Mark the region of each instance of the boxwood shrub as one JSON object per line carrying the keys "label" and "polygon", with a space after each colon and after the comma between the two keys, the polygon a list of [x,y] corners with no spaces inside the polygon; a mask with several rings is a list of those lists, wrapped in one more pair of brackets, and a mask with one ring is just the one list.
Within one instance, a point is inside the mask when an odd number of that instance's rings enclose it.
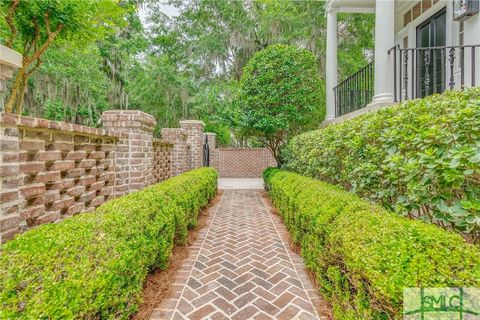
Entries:
{"label": "boxwood shrub", "polygon": [[19,236],[3,245],[0,260],[0,295],[1,301],[0,318],[5,319],[21,318],[26,319],[103,319],[112,318],[126,319],[135,311],[140,300],[144,280],[149,270],[156,267],[166,268],[174,241],[182,243],[186,238],[187,228],[195,225],[198,212],[216,193],[217,173],[209,167],[188,172],[163,182],[105,203],[91,213],[80,214],[59,223],[43,225]]}
{"label": "boxwood shrub", "polygon": [[390,108],[360,116],[351,120],[297,136],[290,143],[284,155],[287,169],[334,184],[340,185],[347,190],[354,192],[363,198],[380,204],[394,211],[405,215],[409,214],[461,232],[480,239],[480,87],[463,92],[450,91],[443,94],[405,102]]}
{"label": "boxwood shrub", "polygon": [[338,187],[290,172],[270,168],[264,173],[265,182],[269,189],[269,194],[288,228],[294,242],[301,245],[301,253],[307,267],[314,273],[323,295],[333,304],[335,319],[401,319],[403,289],[409,287],[480,287],[480,250],[472,244],[468,244],[460,235],[433,225],[399,216],[379,206],[371,204],[348,192],[342,190]]}

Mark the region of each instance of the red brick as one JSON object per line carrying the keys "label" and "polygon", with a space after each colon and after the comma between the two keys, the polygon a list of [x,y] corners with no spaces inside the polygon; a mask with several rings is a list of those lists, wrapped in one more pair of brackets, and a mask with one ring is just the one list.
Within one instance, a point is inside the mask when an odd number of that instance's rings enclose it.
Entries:
{"label": "red brick", "polygon": [[88,191],[95,191],[101,189],[105,184],[105,182],[103,181],[100,181],[96,182],[92,184],[88,187]]}
{"label": "red brick", "polygon": [[27,201],[28,206],[32,206],[43,205],[41,206],[45,205],[45,197],[44,195],[40,195],[38,196],[29,198]]}
{"label": "red brick", "polygon": [[24,116],[20,116],[19,119],[19,123],[22,125],[31,127],[35,127],[37,120],[36,118]]}
{"label": "red brick", "polygon": [[33,219],[38,217],[44,213],[45,211],[45,206],[43,205],[39,205],[37,206],[33,206],[25,208],[21,213],[21,217],[26,220],[29,219]]}
{"label": "red brick", "polygon": [[45,171],[47,172],[42,172],[37,174],[37,175],[29,177],[30,178],[26,179],[27,183],[45,183],[53,181],[57,181],[61,179],[61,176],[60,171]]}
{"label": "red brick", "polygon": [[82,195],[78,197],[77,201],[80,202],[88,202],[93,200],[96,196],[96,191],[88,191],[82,194]]}
{"label": "red brick", "polygon": [[89,206],[97,207],[98,206],[105,202],[105,198],[102,196],[98,197],[97,197],[90,201]]}
{"label": "red brick", "polygon": [[82,212],[85,208],[85,204],[83,203],[76,203],[71,206],[66,210],[65,214],[70,215],[71,215]]}
{"label": "red brick", "polygon": [[75,178],[80,177],[84,175],[85,175],[85,169],[81,168],[77,168],[75,169],[74,169],[67,171],[67,177],[70,178]]}
{"label": "red brick", "polygon": [[3,231],[12,228],[17,227],[21,221],[21,220],[20,216],[14,215],[15,216],[10,216],[0,217],[0,231]]}
{"label": "red brick", "polygon": [[57,150],[68,151],[72,151],[74,150],[74,146],[73,143],[63,142],[53,141],[55,142],[50,142],[47,147],[49,151],[50,150]]}
{"label": "red brick", "polygon": [[22,173],[29,174],[36,174],[40,172],[45,170],[45,163],[43,162],[27,162],[29,163],[21,164],[20,165],[20,170]]}
{"label": "red brick", "polygon": [[71,151],[67,153],[65,157],[65,160],[79,160],[86,159],[87,156],[85,151]]}
{"label": "red brick", "polygon": [[114,190],[114,187],[112,186],[108,186],[110,187],[105,187],[100,190],[99,191],[98,195],[101,196],[107,196],[111,194],[113,194]]}
{"label": "red brick", "polygon": [[105,158],[105,152],[103,151],[94,151],[88,154],[88,159],[101,159]]}
{"label": "red brick", "polygon": [[58,190],[50,190],[45,193],[45,201],[46,203],[50,203],[58,200],[61,198],[60,194]]}
{"label": "red brick", "polygon": [[5,242],[14,238],[15,236],[15,235],[19,234],[21,230],[20,229],[19,227],[15,227],[8,229],[9,230],[2,231],[0,235],[1,243],[5,243]]}
{"label": "red brick", "polygon": [[13,201],[18,199],[18,191],[9,191],[2,189],[0,193],[0,201],[2,204]]}
{"label": "red brick", "polygon": [[22,187],[21,191],[21,195],[26,198],[27,198],[45,193],[45,185],[43,184],[33,184],[35,185],[30,185]]}
{"label": "red brick", "polygon": [[73,179],[63,179],[63,180],[52,182],[48,182],[47,185],[48,189],[58,190],[67,189],[73,187],[75,184],[75,180]]}
{"label": "red brick", "polygon": [[0,142],[0,151],[4,152],[13,151],[18,151],[19,149],[19,145],[18,140],[14,139],[8,139],[2,138]]}
{"label": "red brick", "polygon": [[52,163],[48,164],[48,169],[53,171],[60,170],[60,171],[71,170],[75,168],[75,162],[70,160],[67,160],[63,161],[55,161]]}
{"label": "red brick", "polygon": [[86,169],[94,167],[96,164],[96,160],[92,159],[82,159],[84,160],[80,160],[79,164],[76,166],[79,168],[86,168]]}
{"label": "red brick", "polygon": [[62,155],[61,151],[49,150],[51,151],[47,151],[39,152],[38,155],[38,160],[41,161],[47,161],[62,160]]}
{"label": "red brick", "polygon": [[75,182],[79,185],[87,186],[92,184],[96,182],[96,177],[94,176],[84,176],[75,180],[78,180]]}
{"label": "red brick", "polygon": [[2,151],[2,156],[4,164],[5,163],[18,162],[19,160],[19,156],[18,152],[14,153],[3,153]]}
{"label": "red brick", "polygon": [[74,197],[80,196],[81,194],[85,192],[85,186],[76,186],[66,190],[66,193],[71,196]]}
{"label": "red brick", "polygon": [[19,116],[15,115],[16,114],[6,113],[1,113],[2,121],[2,123],[9,124],[15,124],[19,123]]}
{"label": "red brick", "polygon": [[105,172],[100,175],[99,179],[103,181],[113,180],[115,176],[114,172]]}
{"label": "red brick", "polygon": [[48,206],[49,211],[55,211],[64,209],[69,207],[75,203],[75,201],[73,197],[68,196],[64,196],[59,200],[55,201]]}
{"label": "red brick", "polygon": [[28,151],[37,150],[45,150],[45,141],[39,140],[22,140],[20,144],[20,149]]}
{"label": "red brick", "polygon": [[33,226],[35,226],[47,223],[51,223],[61,219],[61,215],[59,211],[46,211],[45,214],[39,217],[33,222]]}

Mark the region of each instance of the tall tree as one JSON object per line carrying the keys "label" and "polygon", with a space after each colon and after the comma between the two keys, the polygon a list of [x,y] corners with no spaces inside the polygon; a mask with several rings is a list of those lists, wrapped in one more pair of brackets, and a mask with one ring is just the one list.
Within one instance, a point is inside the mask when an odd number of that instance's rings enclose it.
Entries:
{"label": "tall tree", "polygon": [[4,16],[4,23],[0,27],[0,31],[7,47],[19,50],[23,55],[22,66],[17,73],[13,83],[11,92],[5,107],[7,112],[16,111],[18,115],[22,112],[24,97],[28,79],[41,66],[44,53],[54,42],[60,39],[80,39],[84,41],[91,41],[104,33],[113,24],[120,23],[123,13],[123,8],[114,0],[18,0],[0,0],[0,7]]}
{"label": "tall tree", "polygon": [[325,107],[322,103],[322,91],[320,87],[320,80],[314,55],[308,51],[294,46],[280,45],[273,45],[256,53],[246,65],[240,84],[240,90],[237,102],[242,112],[240,124],[244,130],[260,140],[271,152],[279,165],[280,159],[279,151],[286,142],[288,138],[305,130],[312,129],[312,125],[323,121],[325,114]]}

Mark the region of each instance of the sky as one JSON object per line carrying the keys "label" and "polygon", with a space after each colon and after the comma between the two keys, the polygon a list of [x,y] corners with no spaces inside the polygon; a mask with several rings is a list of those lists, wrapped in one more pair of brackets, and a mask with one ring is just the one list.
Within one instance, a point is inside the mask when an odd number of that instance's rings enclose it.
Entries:
{"label": "sky", "polygon": [[[162,2],[163,3],[159,3],[158,6],[159,10],[164,13],[168,16],[170,17],[174,17],[179,15],[179,10],[175,7],[171,5],[167,4]],[[147,27],[146,19],[148,15],[148,9],[144,6],[143,5],[139,12],[139,15],[143,25]]]}

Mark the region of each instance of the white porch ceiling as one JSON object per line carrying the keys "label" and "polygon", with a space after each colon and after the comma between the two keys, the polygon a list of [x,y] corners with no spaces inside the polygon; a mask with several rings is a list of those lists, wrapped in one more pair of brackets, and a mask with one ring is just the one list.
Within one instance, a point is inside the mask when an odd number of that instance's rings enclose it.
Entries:
{"label": "white porch ceiling", "polygon": [[326,7],[335,9],[339,12],[362,13],[375,13],[375,0],[329,0]]}

